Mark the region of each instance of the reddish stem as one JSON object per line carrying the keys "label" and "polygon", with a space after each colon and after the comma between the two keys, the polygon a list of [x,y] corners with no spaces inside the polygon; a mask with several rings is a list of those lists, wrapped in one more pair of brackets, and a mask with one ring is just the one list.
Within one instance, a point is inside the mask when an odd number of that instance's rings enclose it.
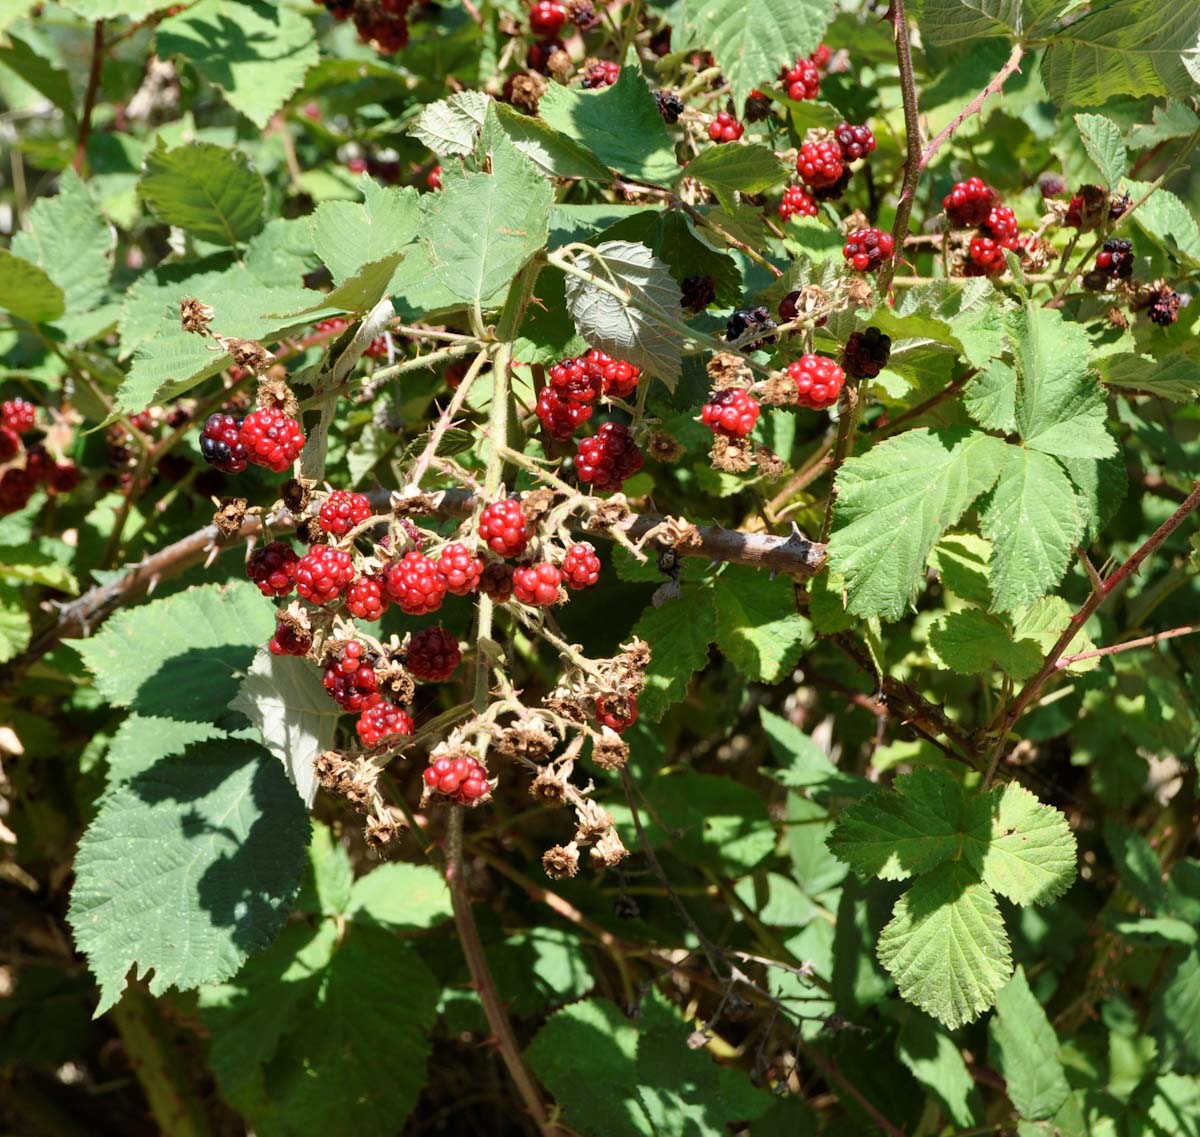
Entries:
{"label": "reddish stem", "polygon": [[77,174],[82,174],[86,160],[86,151],[91,129],[91,123],[100,83],[102,68],[106,50],[103,38],[103,20],[98,20],[94,26],[92,55],[87,87],[79,126],[77,146],[73,161],[73,168]]}

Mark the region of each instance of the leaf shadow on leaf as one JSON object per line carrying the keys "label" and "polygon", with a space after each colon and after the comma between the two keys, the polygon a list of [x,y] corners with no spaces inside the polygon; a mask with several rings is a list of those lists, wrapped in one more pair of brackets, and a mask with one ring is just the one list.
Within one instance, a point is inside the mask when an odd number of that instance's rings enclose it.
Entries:
{"label": "leaf shadow on leaf", "polygon": [[[177,807],[175,815],[182,840],[197,847],[197,857],[204,856],[199,845],[210,837],[219,837],[235,846],[234,852],[218,856],[197,880],[195,901],[207,913],[215,926],[231,929],[230,939],[238,949],[249,954],[263,950],[274,936],[264,939],[263,928],[276,928],[281,918],[280,905],[294,889],[276,891],[263,887],[262,868],[279,860],[280,784],[284,777],[281,767],[264,751],[249,744],[229,742],[228,749],[243,752],[256,766],[247,790],[227,813],[251,814],[254,818],[244,839],[239,841],[236,830],[205,818],[195,797],[181,793],[177,779],[156,776],[156,769],[169,770],[178,765],[180,757],[165,758],[126,784],[128,789],[149,806],[169,801]],[[302,865],[297,861],[295,875],[297,885]],[[205,785],[204,795],[211,794],[216,786]],[[227,768],[236,775],[237,766]]]}
{"label": "leaf shadow on leaf", "polygon": [[[243,676],[252,663],[256,647],[244,644],[227,644],[194,648],[167,658],[159,669],[141,684],[132,704],[140,713],[173,719],[211,723],[215,713],[221,726],[230,722],[224,710],[237,694]],[[237,721],[244,725],[240,714]]]}
{"label": "leaf shadow on leaf", "polygon": [[[188,38],[176,42],[179,37],[164,37],[160,32],[160,50],[167,54],[175,50],[182,50],[210,81],[224,88],[237,85],[232,65],[240,63],[262,63],[266,57],[277,63],[282,57],[271,54],[281,41],[279,37],[266,34],[248,36],[244,28],[225,16],[218,16],[215,22],[195,20],[194,15],[190,22]],[[279,22],[279,13],[266,3],[253,3],[252,7],[258,17]],[[263,49],[256,49],[255,44],[261,44]]]}

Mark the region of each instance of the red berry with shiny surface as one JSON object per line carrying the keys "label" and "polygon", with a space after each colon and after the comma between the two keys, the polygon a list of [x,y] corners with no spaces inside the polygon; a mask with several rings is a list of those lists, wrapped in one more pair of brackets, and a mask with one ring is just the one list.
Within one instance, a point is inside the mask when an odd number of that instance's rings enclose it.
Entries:
{"label": "red berry with shiny surface", "polygon": [[538,36],[547,37],[556,35],[567,21],[567,12],[564,6],[551,0],[539,0],[531,8],[529,20],[531,30]]}
{"label": "red berry with shiny surface", "polygon": [[312,646],[311,636],[303,636],[292,626],[282,623],[277,623],[275,631],[267,647],[273,655],[304,656]]}
{"label": "red berry with shiny surface", "polygon": [[515,557],[524,552],[530,538],[527,522],[521,510],[520,503],[512,499],[504,499],[486,506],[480,515],[479,526],[479,535],[487,547],[502,557]]}
{"label": "red berry with shiny surface", "polygon": [[559,393],[554,387],[547,386],[539,393],[536,412],[544,428],[551,437],[559,441],[564,441],[570,438],[580,426],[591,418],[594,412],[592,404],[573,402]]}
{"label": "red berry with shiny surface", "polygon": [[248,452],[240,437],[241,420],[229,414],[217,413],[209,417],[202,429],[200,440],[200,450],[205,461],[224,473],[236,474],[244,471],[248,463]]}
{"label": "red berry with shiny surface", "polygon": [[281,541],[273,541],[255,550],[247,562],[247,574],[264,596],[273,597],[288,595],[295,586],[295,571],[299,558],[291,547]]}
{"label": "red berry with shiny surface", "polygon": [[322,684],[331,698],[347,711],[358,713],[379,701],[377,673],[365,654],[363,645],[355,640],[343,645],[340,653],[326,663],[322,678]]}
{"label": "red berry with shiny surface", "polygon": [[473,757],[437,758],[423,771],[423,780],[429,791],[447,796],[459,804],[468,805],[485,799],[491,793],[486,769]]}
{"label": "red berry with shiny surface", "polygon": [[599,375],[603,395],[626,398],[635,392],[641,375],[640,369],[625,361],[616,359],[597,349],[592,349],[585,358],[585,362]]}
{"label": "red berry with shiny surface", "polygon": [[1003,246],[993,239],[982,236],[973,236],[970,241],[965,271],[968,276],[995,275],[1002,273],[1006,266]]}
{"label": "red berry with shiny surface", "polygon": [[21,440],[18,434],[9,427],[0,425],[0,463],[5,463],[12,460],[20,451],[22,447]]}
{"label": "red berry with shiny surface", "polygon": [[552,605],[557,601],[562,580],[562,574],[559,568],[546,562],[542,562],[515,568],[513,574],[513,594],[516,600],[527,605],[543,607]]}
{"label": "red berry with shiny surface", "polygon": [[0,406],[0,421],[7,427],[19,435],[32,431],[36,425],[36,407],[31,403],[21,398],[16,398],[2,402]]}
{"label": "red berry with shiny surface", "polygon": [[842,368],[831,358],[814,354],[806,354],[788,366],[787,373],[796,383],[798,404],[812,409],[822,410],[836,404],[844,385],[845,375]]}
{"label": "red berry with shiny surface", "polygon": [[427,614],[440,608],[446,593],[446,585],[433,560],[420,552],[410,551],[387,571],[386,587],[389,598],[404,612],[411,615]]}
{"label": "red berry with shiny surface", "polygon": [[789,186],[784,190],[778,211],[781,218],[789,221],[793,216],[810,217],[816,217],[819,212],[819,206],[815,198],[802,187],[798,186]]}
{"label": "red berry with shiny surface", "polygon": [[632,696],[624,696],[618,699],[599,696],[596,700],[596,717],[598,722],[620,734],[637,722],[638,714],[636,698]]}
{"label": "red berry with shiny surface", "polygon": [[986,220],[989,213],[998,200],[998,194],[978,177],[972,177],[963,182],[956,183],[951,190],[943,199],[943,207],[952,225],[961,228],[979,226]]}
{"label": "red berry with shiny surface", "polygon": [[718,143],[725,143],[735,141],[741,138],[744,133],[744,125],[736,120],[729,112],[720,111],[708,128],[708,133],[711,140]]}
{"label": "red berry with shiny surface", "polygon": [[402,708],[384,700],[380,699],[361,713],[356,723],[356,733],[364,746],[371,747],[388,738],[408,737],[413,734],[415,725],[412,716]]}
{"label": "red berry with shiny surface", "polygon": [[461,543],[452,543],[445,546],[442,550],[437,563],[438,571],[442,578],[449,593],[461,596],[469,595],[477,590],[484,570],[483,561]]}
{"label": "red berry with shiny surface", "polygon": [[253,412],[246,416],[242,423],[239,438],[246,451],[248,460],[253,464],[265,467],[277,473],[285,471],[299,456],[305,442],[305,437],[299,422],[285,415],[277,407],[266,407]]}
{"label": "red berry with shiny surface", "polygon": [[819,92],[820,72],[816,63],[810,58],[801,58],[790,68],[782,68],[780,76],[780,80],[785,89],[788,98],[797,101],[816,98]]}
{"label": "red berry with shiny surface", "polygon": [[36,488],[36,481],[25,469],[16,467],[6,470],[0,478],[0,514],[10,513],[25,508]]}
{"label": "red berry with shiny surface", "polygon": [[333,490],[320,509],[318,519],[319,526],[326,532],[342,538],[354,528],[369,518],[372,514],[370,499],[364,494],[341,490]]}
{"label": "red berry with shiny surface", "polygon": [[1019,227],[1015,214],[1011,208],[1004,206],[997,206],[990,210],[987,217],[980,227],[984,235],[992,238],[999,243],[1014,242],[1018,236]]}
{"label": "red berry with shiny surface", "polygon": [[599,367],[586,357],[563,359],[548,369],[547,374],[549,385],[561,399],[578,404],[590,404],[599,397],[603,389],[603,376]]}
{"label": "red berry with shiny surface", "polygon": [[894,242],[892,235],[877,228],[860,228],[849,233],[843,248],[843,255],[853,268],[860,272],[875,271],[893,256]]}
{"label": "red berry with shiny surface", "polygon": [[752,432],[759,416],[760,408],[756,399],[744,390],[724,389],[713,393],[702,409],[701,416],[702,422],[716,434],[735,439],[744,438]]}
{"label": "red berry with shiny surface", "polygon": [[581,84],[584,89],[598,89],[614,85],[620,77],[620,65],[612,61],[599,61],[591,66],[585,74]]}
{"label": "red berry with shiny surface", "polygon": [[316,604],[322,604],[339,597],[354,578],[355,572],[352,556],[347,552],[324,544],[315,544],[301,557],[294,570],[297,593]]}
{"label": "red berry with shiny surface", "polygon": [[838,182],[844,171],[842,152],[836,141],[824,140],[815,142],[806,142],[801,145],[796,162],[797,173],[809,188],[822,188],[831,186]]}
{"label": "red berry with shiny surface", "polygon": [[644,461],[642,453],[634,441],[627,427],[619,423],[609,422],[601,425],[595,434],[579,441],[575,463],[576,475],[579,481],[601,493],[618,491],[625,481],[641,470]]}
{"label": "red berry with shiny surface", "polygon": [[442,682],[450,678],[462,660],[462,654],[457,639],[440,626],[433,626],[414,633],[410,639],[406,660],[407,669],[416,677],[434,682]]}
{"label": "red berry with shiny surface", "polygon": [[386,595],[386,587],[384,581],[378,576],[362,576],[351,583],[346,592],[346,607],[354,617],[371,622],[379,620],[387,610],[390,603]]}
{"label": "red berry with shiny surface", "polygon": [[568,549],[560,566],[564,582],[570,590],[579,590],[592,587],[598,582],[601,570],[601,562],[592,545],[585,542],[571,545]]}

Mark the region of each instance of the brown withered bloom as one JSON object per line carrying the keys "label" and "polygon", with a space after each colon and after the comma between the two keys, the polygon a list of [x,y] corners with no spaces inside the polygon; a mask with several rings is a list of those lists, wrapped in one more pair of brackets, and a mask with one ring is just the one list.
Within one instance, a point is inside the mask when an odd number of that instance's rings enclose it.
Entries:
{"label": "brown withered bloom", "polygon": [[707,364],[707,371],[715,390],[746,386],[752,381],[752,373],[742,357],[731,353],[716,352]]}
{"label": "brown withered bloom", "polygon": [[246,516],[248,505],[247,499],[239,497],[222,498],[213,516],[213,522],[223,537],[227,538],[239,532],[244,522]]}
{"label": "brown withered bloom", "polygon": [[290,512],[297,515],[303,512],[310,502],[312,491],[317,483],[312,479],[292,478],[283,484],[281,492],[281,498]]}
{"label": "brown withered bloom", "polygon": [[760,403],[767,406],[782,406],[797,404],[798,392],[796,381],[785,372],[780,371],[771,373],[768,379],[759,384],[756,393]]}
{"label": "brown withered bloom", "polygon": [[665,431],[657,430],[652,432],[648,440],[646,449],[648,456],[659,462],[668,463],[677,462],[682,456],[684,452],[684,447],[674,436]]}
{"label": "brown withered bloom", "polygon": [[745,473],[754,467],[755,461],[750,447],[738,444],[737,440],[718,435],[714,437],[710,458],[712,467],[719,471],[733,473]]}
{"label": "brown withered bloom", "polygon": [[577,874],[579,866],[579,853],[578,848],[573,841],[567,845],[556,845],[547,850],[543,855],[542,862],[544,870],[549,877],[556,880],[573,877]]}
{"label": "brown withered bloom", "polygon": [[184,331],[196,334],[207,334],[209,326],[214,317],[214,311],[212,307],[193,297],[182,299],[180,306],[181,325]]}
{"label": "brown withered bloom", "polygon": [[378,850],[389,845],[397,839],[402,829],[395,821],[376,816],[368,819],[364,832],[364,838],[368,847]]}
{"label": "brown withered bloom", "polygon": [[595,869],[612,868],[626,858],[628,853],[615,829],[610,827],[596,842],[590,851],[590,859]]}
{"label": "brown withered bloom", "polygon": [[592,760],[602,769],[611,771],[623,768],[627,763],[629,756],[629,745],[620,735],[605,725],[593,738]]}
{"label": "brown withered bloom", "polygon": [[299,403],[287,382],[281,377],[269,375],[260,378],[257,385],[256,400],[258,408],[276,408],[289,417],[297,417],[299,413]]}
{"label": "brown withered bloom", "polygon": [[229,338],[217,335],[215,338],[222,348],[231,355],[235,364],[257,374],[266,370],[274,359],[273,354],[262,345],[252,340],[236,338]]}

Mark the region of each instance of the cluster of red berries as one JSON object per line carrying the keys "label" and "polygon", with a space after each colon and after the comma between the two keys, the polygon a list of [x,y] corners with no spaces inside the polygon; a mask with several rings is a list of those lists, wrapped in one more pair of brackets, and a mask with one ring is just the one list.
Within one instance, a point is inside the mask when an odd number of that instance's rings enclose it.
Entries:
{"label": "cluster of red berries", "polygon": [[744,133],[744,125],[740,122],[729,111],[720,111],[709,125],[708,132],[711,140],[718,143],[725,143],[735,141],[741,138]]}
{"label": "cluster of red berries", "polygon": [[285,415],[276,407],[266,407],[252,412],[241,419],[224,412],[211,415],[201,431],[200,450],[206,462],[225,473],[235,474],[244,471],[248,463],[268,468],[277,473],[283,472],[298,458],[306,440],[300,422]]}
{"label": "cluster of red berries", "polygon": [[955,228],[975,227],[978,231],[970,238],[964,270],[967,276],[995,276],[1003,272],[1006,266],[1005,251],[1021,252],[1027,250],[1020,237],[1017,219],[1012,209],[1001,204],[999,194],[979,178],[974,176],[954,185],[943,199],[943,207],[950,225]]}
{"label": "cluster of red berries", "polygon": [[44,486],[50,494],[67,493],[76,488],[81,480],[80,472],[73,462],[57,462],[42,443],[28,444],[25,437],[37,430],[37,412],[34,405],[21,398],[14,398],[0,403],[0,467],[6,467],[0,475],[0,515],[16,512],[26,506],[39,486]]}
{"label": "cluster of red berries", "polygon": [[619,78],[621,70],[620,65],[612,61],[597,61],[586,70],[580,84],[586,89],[598,89],[615,85]]}
{"label": "cluster of red berries", "polygon": [[814,410],[823,410],[837,403],[844,385],[845,373],[834,359],[814,354],[806,354],[788,366],[786,374],[796,382],[798,404]]}
{"label": "cluster of red berries", "polygon": [[733,439],[745,438],[752,432],[760,414],[759,402],[748,391],[732,388],[726,388],[713,393],[701,411],[701,421],[716,434]]}
{"label": "cluster of red berries", "polygon": [[407,46],[409,39],[407,12],[413,0],[318,0],[336,20],[343,21],[352,18],[361,41],[369,44],[380,54],[389,55]]}
{"label": "cluster of red berries", "polygon": [[470,805],[487,797],[490,791],[486,769],[474,757],[436,758],[423,773],[424,783],[430,792],[441,794],[462,805]]}
{"label": "cluster of red berries", "polygon": [[801,186],[789,186],[784,191],[779,207],[779,215],[785,221],[794,216],[809,217],[818,216],[819,206],[815,198]]}
{"label": "cluster of red berries", "polygon": [[626,398],[637,388],[641,370],[626,362],[614,359],[603,352],[593,349],[586,356],[562,360],[548,369],[548,382],[538,395],[537,414],[547,432],[555,439],[565,441],[592,416],[595,402],[602,396]]}
{"label": "cluster of red berries", "polygon": [[843,194],[852,177],[851,163],[863,159],[876,149],[876,141],[870,127],[842,122],[831,135],[827,132],[819,133],[802,143],[797,154],[796,165],[797,173],[815,200],[836,199]]}
{"label": "cluster of red berries", "polygon": [[601,424],[594,435],[579,440],[575,462],[575,472],[579,481],[600,493],[618,492],[624,482],[640,471],[643,465],[643,455],[626,426],[614,421]]}

